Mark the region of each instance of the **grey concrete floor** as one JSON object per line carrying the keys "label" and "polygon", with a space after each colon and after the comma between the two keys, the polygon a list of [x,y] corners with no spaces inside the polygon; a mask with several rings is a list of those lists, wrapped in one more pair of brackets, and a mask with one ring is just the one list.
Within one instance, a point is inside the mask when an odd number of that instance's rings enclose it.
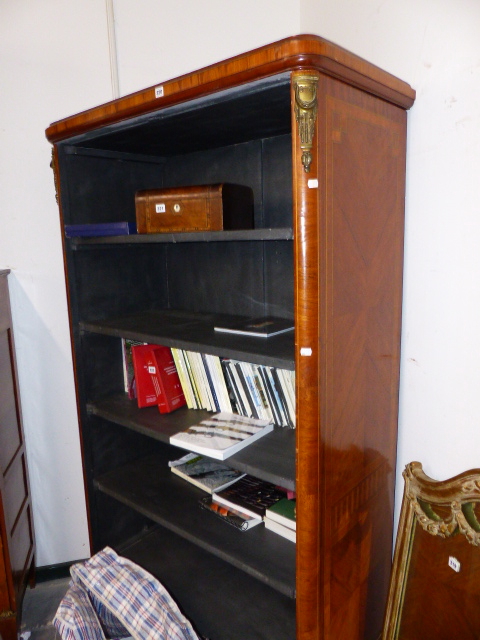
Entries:
{"label": "grey concrete floor", "polygon": [[52,623],[53,618],[60,602],[67,590],[70,581],[70,577],[39,583],[33,588],[27,588],[24,599],[22,609],[22,617],[20,633],[20,640],[59,640],[60,637],[55,630]]}

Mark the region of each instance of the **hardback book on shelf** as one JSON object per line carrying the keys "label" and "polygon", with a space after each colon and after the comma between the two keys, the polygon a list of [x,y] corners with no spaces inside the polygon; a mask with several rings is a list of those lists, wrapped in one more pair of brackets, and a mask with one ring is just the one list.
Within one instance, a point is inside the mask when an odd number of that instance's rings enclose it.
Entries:
{"label": "hardback book on shelf", "polygon": [[272,483],[249,475],[246,475],[228,488],[212,493],[212,500],[217,503],[233,509],[239,509],[243,512],[254,517],[265,517],[266,509],[285,497],[285,491]]}
{"label": "hardback book on shelf", "polygon": [[294,330],[294,324],[292,320],[270,316],[265,317],[249,318],[240,319],[236,318],[229,321],[224,321],[214,327],[215,331],[255,337],[267,338]]}
{"label": "hardback book on shelf", "polygon": [[277,522],[268,518],[264,518],[265,528],[291,541],[296,543],[296,531]]}
{"label": "hardback book on shelf", "polygon": [[89,237],[112,236],[137,234],[136,223],[134,223],[123,221],[117,222],[96,223],[84,224],[75,224],[65,225],[65,235],[70,238],[77,237]]}
{"label": "hardback book on shelf", "polygon": [[162,345],[133,345],[131,349],[136,383],[137,401],[139,408],[148,406],[157,405],[161,413],[169,413],[185,405],[186,403],[181,384],[170,349]]}
{"label": "hardback book on shelf", "polygon": [[170,444],[217,459],[224,460],[257,440],[273,430],[273,424],[265,420],[258,420],[230,413],[220,412],[170,437]]}
{"label": "hardback book on shelf", "polygon": [[222,462],[203,456],[193,453],[189,453],[177,460],[168,462],[172,472],[190,483],[211,494],[215,491],[219,491],[231,485],[244,476],[243,472],[233,469]]}
{"label": "hardback book on shelf", "polygon": [[246,531],[262,523],[263,519],[260,517],[247,514],[243,511],[238,509],[234,509],[214,502],[211,497],[206,497],[201,500],[199,504],[204,509],[215,515],[228,524],[242,531]]}
{"label": "hardback book on shelf", "polygon": [[288,528],[296,531],[296,500],[294,499],[283,498],[268,508],[267,509],[265,515],[265,519],[271,520],[275,521]]}

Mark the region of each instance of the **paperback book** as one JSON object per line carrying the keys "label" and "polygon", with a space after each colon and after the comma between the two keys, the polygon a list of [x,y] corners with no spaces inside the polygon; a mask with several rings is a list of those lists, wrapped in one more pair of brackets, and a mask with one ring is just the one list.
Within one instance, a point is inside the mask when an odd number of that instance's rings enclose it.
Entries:
{"label": "paperback book", "polygon": [[266,420],[259,420],[225,412],[220,412],[190,427],[186,430],[178,433],[170,437],[170,444],[213,458],[223,460],[264,436],[273,430],[273,424]]}
{"label": "paperback book", "polygon": [[266,510],[265,519],[273,520],[290,529],[296,530],[296,500],[294,499],[283,498],[277,502]]}
{"label": "paperback book", "polygon": [[222,462],[193,453],[190,453],[177,460],[170,461],[169,465],[173,473],[210,494],[215,491],[219,491],[231,485],[244,476],[245,474],[226,465]]}
{"label": "paperback book", "polygon": [[257,318],[244,318],[242,319],[234,318],[230,321],[223,321],[214,327],[215,331],[257,337],[266,338],[294,330],[294,325],[292,320],[270,316]]}
{"label": "paperback book", "polygon": [[249,475],[246,475],[231,486],[225,489],[212,494],[212,500],[217,503],[230,508],[239,510],[253,517],[264,517],[267,509],[280,500],[285,497],[285,492],[272,483],[260,479]]}
{"label": "paperback book", "polygon": [[268,518],[264,518],[265,528],[293,542],[296,542],[296,531],[277,522]]}
{"label": "paperback book", "polygon": [[215,503],[211,498],[207,497],[200,501],[200,506],[215,515],[228,524],[242,531],[248,530],[263,522],[262,517],[248,515],[238,510]]}

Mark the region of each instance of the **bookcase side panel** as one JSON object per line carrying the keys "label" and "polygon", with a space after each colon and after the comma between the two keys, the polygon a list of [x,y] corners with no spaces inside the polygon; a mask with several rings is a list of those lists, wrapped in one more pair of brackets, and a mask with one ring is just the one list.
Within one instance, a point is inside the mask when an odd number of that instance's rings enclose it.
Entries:
{"label": "bookcase side panel", "polygon": [[325,367],[321,385],[323,424],[325,491],[325,540],[330,553],[325,556],[324,579],[329,592],[328,627],[330,636],[357,639],[377,637],[381,629],[387,591],[393,532],[393,499],[396,455],[402,288],[406,114],[403,110],[331,79],[326,79],[322,112],[325,134],[324,149],[326,182],[322,225],[325,247],[322,275],[323,286],[321,339],[325,346]]}
{"label": "bookcase side panel", "polygon": [[[398,397],[398,379],[402,277],[406,115],[403,110],[332,79],[320,75],[317,87],[318,107],[310,170],[307,174],[301,163],[302,147],[299,136],[293,135],[295,213],[297,422],[298,549],[297,554],[298,638],[348,637],[357,640],[377,637],[381,629],[391,557]],[[315,73],[294,74],[294,81],[314,83]],[[310,179],[318,179],[318,188],[307,186]]]}

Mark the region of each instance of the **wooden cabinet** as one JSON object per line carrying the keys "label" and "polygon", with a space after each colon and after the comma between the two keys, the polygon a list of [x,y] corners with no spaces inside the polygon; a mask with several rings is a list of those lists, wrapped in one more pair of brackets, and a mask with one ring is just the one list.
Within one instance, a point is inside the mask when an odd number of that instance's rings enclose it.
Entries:
{"label": "wooden cabinet", "polygon": [[7,277],[9,270],[0,270],[0,636],[5,640],[16,640],[21,606],[27,580],[29,576],[33,577],[34,551],[34,535],[22,422],[19,392],[17,382],[15,355]]}
{"label": "wooden cabinet", "polygon": [[[156,234],[65,239],[64,248],[92,546],[93,552],[108,544],[149,569],[165,584],[200,631],[214,640],[376,638],[381,628],[391,562],[401,320],[406,116],[415,92],[403,82],[317,36],[292,37],[52,124],[46,134],[54,146],[54,162],[62,225],[135,220],[134,195],[137,190],[221,183],[243,184],[254,189],[254,230]],[[233,466],[297,491],[297,546],[259,526],[243,534],[218,525],[197,507],[199,492],[169,474],[166,461],[179,453],[168,445],[170,435],[199,419],[198,412],[183,409],[163,417],[153,408],[139,410],[124,394],[121,337],[296,370],[297,429],[278,429],[229,459]],[[217,314],[254,315],[271,314],[295,319],[295,333],[262,340],[217,334],[212,330]]]}

